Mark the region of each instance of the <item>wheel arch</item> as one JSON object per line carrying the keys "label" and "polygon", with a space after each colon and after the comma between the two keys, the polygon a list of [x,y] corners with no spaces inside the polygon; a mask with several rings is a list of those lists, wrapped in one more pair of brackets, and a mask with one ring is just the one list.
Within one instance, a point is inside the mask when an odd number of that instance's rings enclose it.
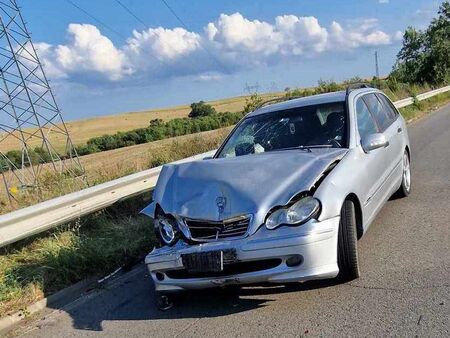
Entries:
{"label": "wheel arch", "polygon": [[406,145],[405,149],[408,155],[409,161],[411,161],[411,155],[409,147],[409,145]]}
{"label": "wheel arch", "polygon": [[353,202],[354,204],[355,210],[355,214],[357,230],[357,238],[360,239],[363,235],[364,231],[363,224],[363,216],[361,204],[359,200],[359,199],[355,193],[349,193],[345,198],[345,200],[349,200]]}

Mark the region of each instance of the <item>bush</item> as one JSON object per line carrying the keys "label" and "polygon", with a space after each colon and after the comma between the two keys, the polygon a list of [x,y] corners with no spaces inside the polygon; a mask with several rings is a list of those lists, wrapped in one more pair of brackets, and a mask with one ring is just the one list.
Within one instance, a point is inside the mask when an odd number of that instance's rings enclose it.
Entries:
{"label": "bush", "polygon": [[202,117],[211,115],[216,113],[216,111],[211,105],[207,104],[203,101],[199,101],[199,102],[191,104],[191,111],[188,116],[191,118]]}
{"label": "bush", "polygon": [[263,100],[259,94],[255,92],[250,95],[250,97],[245,100],[246,103],[243,110],[245,114],[246,114],[256,109],[263,101]]}

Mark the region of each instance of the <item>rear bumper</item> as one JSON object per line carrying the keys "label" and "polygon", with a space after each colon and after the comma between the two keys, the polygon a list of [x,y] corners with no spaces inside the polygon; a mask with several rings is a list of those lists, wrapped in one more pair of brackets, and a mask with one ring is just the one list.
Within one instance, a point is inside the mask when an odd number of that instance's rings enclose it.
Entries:
{"label": "rear bumper", "polygon": [[[235,240],[226,240],[195,245],[191,245],[181,242],[172,247],[166,247],[155,249],[147,255],[145,261],[154,282],[157,291],[173,291],[191,289],[197,289],[221,286],[232,284],[244,284],[268,282],[279,283],[301,281],[316,279],[332,278],[338,275],[337,256],[337,238],[339,222],[339,217],[335,217],[320,222],[312,220],[305,224],[298,227],[281,227],[275,230],[268,230],[263,226],[254,234],[243,239]],[[189,253],[229,249],[235,249],[238,263],[250,262],[242,265],[238,273],[221,276],[210,276],[206,275],[194,277],[186,273],[179,273],[184,271],[181,255]],[[290,268],[285,262],[294,255],[302,255],[302,264]],[[276,265],[265,268],[259,263],[265,261],[277,261]],[[245,271],[245,266],[250,267],[249,271]],[[262,266],[261,270],[255,267]]]}

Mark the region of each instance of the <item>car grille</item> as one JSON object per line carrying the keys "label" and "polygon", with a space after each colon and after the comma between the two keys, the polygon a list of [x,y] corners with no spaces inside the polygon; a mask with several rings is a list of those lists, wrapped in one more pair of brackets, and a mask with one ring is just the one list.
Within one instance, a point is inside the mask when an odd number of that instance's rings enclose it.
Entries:
{"label": "car grille", "polygon": [[167,271],[166,274],[169,278],[176,279],[201,278],[220,277],[224,277],[247,273],[261,271],[271,269],[276,267],[281,264],[282,260],[277,258],[272,259],[258,260],[253,261],[241,262],[236,262],[228,264],[224,264],[223,271],[213,272],[190,272],[185,269],[180,269]]}
{"label": "car grille", "polygon": [[244,236],[247,232],[250,221],[250,217],[246,216],[241,216],[221,221],[213,221],[199,220],[185,219],[185,223],[189,229],[192,239],[200,241],[211,241],[230,238],[240,237]]}

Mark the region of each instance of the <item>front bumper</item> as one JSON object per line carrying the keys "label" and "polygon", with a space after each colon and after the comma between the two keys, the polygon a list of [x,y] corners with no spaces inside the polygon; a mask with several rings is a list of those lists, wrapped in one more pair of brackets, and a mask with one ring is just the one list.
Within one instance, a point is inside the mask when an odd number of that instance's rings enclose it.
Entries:
{"label": "front bumper", "polygon": [[[194,245],[189,245],[181,241],[174,246],[155,249],[145,257],[145,261],[154,282],[156,291],[174,291],[222,286],[232,284],[248,284],[268,282],[277,283],[292,282],[336,277],[339,271],[337,264],[337,240],[339,221],[339,216],[318,222],[314,219],[298,227],[281,227],[275,230],[268,230],[263,226],[254,234],[245,238],[237,240],[224,240]],[[208,276],[196,277],[173,273],[183,271],[182,254],[229,249],[235,250],[238,262],[251,262],[245,266],[257,265],[261,261],[276,260],[280,263],[275,266],[256,270],[254,268],[229,275],[221,276]],[[302,255],[302,263],[294,267],[287,266],[286,261],[294,255]]]}

